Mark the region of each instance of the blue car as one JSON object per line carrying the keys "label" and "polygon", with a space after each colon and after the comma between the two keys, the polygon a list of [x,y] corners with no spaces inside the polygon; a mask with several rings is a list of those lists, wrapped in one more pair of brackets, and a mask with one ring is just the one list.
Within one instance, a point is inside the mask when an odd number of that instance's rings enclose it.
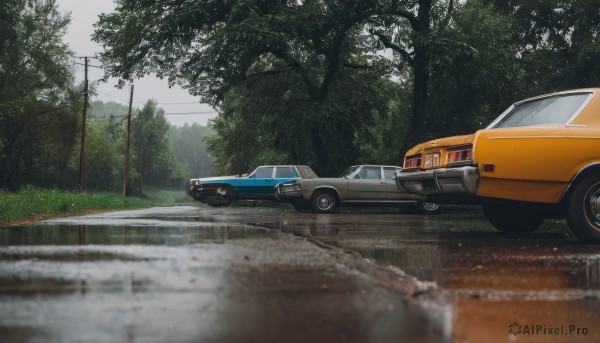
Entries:
{"label": "blue car", "polygon": [[207,204],[214,207],[223,207],[229,206],[234,199],[241,200],[276,200],[275,191],[275,186],[280,183],[290,182],[299,179],[317,178],[318,177],[310,167],[302,165],[269,165],[267,166],[260,166],[246,176],[238,176],[215,177],[191,179],[187,190],[187,194],[196,200]]}

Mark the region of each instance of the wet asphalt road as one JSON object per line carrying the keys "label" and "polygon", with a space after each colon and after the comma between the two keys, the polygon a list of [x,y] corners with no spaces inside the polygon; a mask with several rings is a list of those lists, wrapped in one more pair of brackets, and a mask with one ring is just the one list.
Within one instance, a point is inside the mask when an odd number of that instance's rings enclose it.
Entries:
{"label": "wet asphalt road", "polygon": [[507,237],[494,231],[477,209],[453,208],[438,216],[415,215],[407,209],[348,211],[332,214],[298,213],[280,208],[254,207],[213,208],[180,206],[49,220],[32,226],[0,228],[0,342],[440,342],[600,342],[600,246],[580,244],[562,222],[548,222],[536,233],[527,237]]}

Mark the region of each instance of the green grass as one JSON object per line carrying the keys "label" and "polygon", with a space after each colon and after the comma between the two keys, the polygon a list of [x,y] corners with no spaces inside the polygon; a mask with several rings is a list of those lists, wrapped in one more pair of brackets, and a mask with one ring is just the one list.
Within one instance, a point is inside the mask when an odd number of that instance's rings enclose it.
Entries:
{"label": "green grass", "polygon": [[193,203],[191,199],[186,197],[183,190],[147,190],[143,197],[123,197],[120,193],[102,192],[79,192],[50,189],[40,189],[32,187],[25,187],[16,193],[0,190],[0,225],[9,225],[11,221],[42,215],[53,215],[63,213],[73,213],[88,210],[109,210],[139,208],[155,206],[167,206],[184,203]]}

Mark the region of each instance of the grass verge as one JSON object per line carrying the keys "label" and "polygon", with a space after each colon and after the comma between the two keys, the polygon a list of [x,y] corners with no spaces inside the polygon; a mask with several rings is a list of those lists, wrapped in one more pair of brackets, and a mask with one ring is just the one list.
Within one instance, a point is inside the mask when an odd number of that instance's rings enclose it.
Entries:
{"label": "grass verge", "polygon": [[74,214],[95,211],[140,208],[155,206],[168,206],[186,203],[192,204],[193,200],[186,197],[183,191],[163,190],[153,189],[147,190],[143,197],[123,197],[120,193],[102,192],[78,192],[50,189],[42,189],[31,187],[26,187],[16,193],[0,190],[0,226],[6,226],[29,219],[33,221],[62,214]]}

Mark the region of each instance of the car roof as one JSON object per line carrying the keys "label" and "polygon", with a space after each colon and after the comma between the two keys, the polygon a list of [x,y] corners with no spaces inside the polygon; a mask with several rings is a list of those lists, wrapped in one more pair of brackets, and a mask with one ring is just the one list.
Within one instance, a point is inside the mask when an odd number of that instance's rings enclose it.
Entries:
{"label": "car roof", "polygon": [[360,165],[354,165],[351,167],[361,167],[366,166],[377,167],[381,167],[398,168],[402,168],[399,166],[389,165],[385,165],[367,164],[362,164]]}
{"label": "car roof", "polygon": [[262,167],[310,167],[307,165],[301,165],[289,164],[285,164],[283,165],[261,165],[256,167],[255,169]]}

